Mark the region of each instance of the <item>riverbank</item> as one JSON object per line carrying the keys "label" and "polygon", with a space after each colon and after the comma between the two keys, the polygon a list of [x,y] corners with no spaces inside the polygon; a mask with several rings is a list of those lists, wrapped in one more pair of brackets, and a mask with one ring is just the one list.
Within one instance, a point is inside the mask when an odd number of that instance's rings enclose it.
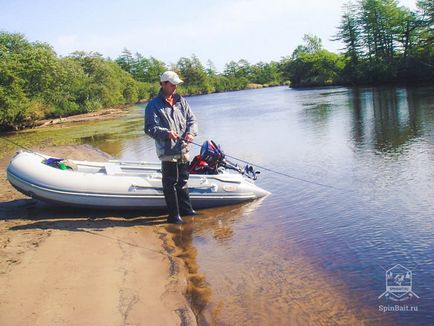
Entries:
{"label": "riverbank", "polygon": [[[128,114],[131,107],[142,104],[146,104],[150,99],[143,99],[136,103],[126,104],[103,108],[97,111],[55,118],[51,118],[49,119],[45,118],[33,121],[27,125],[23,125],[15,129],[0,130],[0,134],[8,134],[28,130],[44,128],[54,126],[62,126],[68,124],[78,123],[92,121],[99,121],[119,118]],[[286,83],[280,85],[274,84],[257,84],[251,83],[242,89],[229,90],[223,91],[226,93],[247,90],[252,90],[260,88],[264,88],[284,86],[290,86]],[[208,95],[210,94],[184,94],[185,97]]]}
{"label": "riverbank", "polygon": [[[0,258],[0,324],[5,325],[163,325],[196,325],[196,318],[185,297],[187,289],[187,271],[182,260],[178,256],[171,231],[167,226],[164,216],[148,216],[140,212],[93,211],[52,207],[24,196],[11,187],[6,178],[5,170],[10,158],[6,157],[0,160]],[[108,155],[87,145],[69,146],[43,148],[38,150],[54,156],[91,160],[107,160]]]}
{"label": "riverbank", "polygon": [[52,119],[43,119],[35,121],[35,128],[47,127],[48,126],[60,124],[67,123],[81,122],[94,120],[94,121],[117,118],[124,115],[128,113],[128,109],[134,104],[128,105],[121,105],[113,107],[106,108],[95,112],[91,112],[82,114],[74,115]]}

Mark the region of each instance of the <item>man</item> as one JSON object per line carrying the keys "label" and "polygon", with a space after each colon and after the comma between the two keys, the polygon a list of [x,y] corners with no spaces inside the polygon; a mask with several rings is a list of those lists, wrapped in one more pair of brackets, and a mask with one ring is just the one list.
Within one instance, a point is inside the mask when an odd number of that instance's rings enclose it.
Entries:
{"label": "man", "polygon": [[183,223],[180,214],[184,216],[189,215],[197,215],[191,205],[187,184],[189,176],[188,168],[189,166],[189,160],[188,153],[190,149],[189,143],[192,142],[197,133],[197,127],[196,118],[187,102],[183,97],[176,93],[177,85],[183,82],[175,72],[171,71],[166,71],[160,77],[160,93],[148,103],[145,113],[145,133],[155,139],[157,154],[162,163],[162,178],[163,190],[168,211],[168,222],[179,224]]}

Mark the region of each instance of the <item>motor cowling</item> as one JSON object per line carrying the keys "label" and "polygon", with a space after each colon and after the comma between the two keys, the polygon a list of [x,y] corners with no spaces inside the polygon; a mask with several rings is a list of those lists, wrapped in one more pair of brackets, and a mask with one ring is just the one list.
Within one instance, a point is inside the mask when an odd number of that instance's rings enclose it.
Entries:
{"label": "motor cowling", "polygon": [[201,159],[207,163],[209,167],[213,169],[218,167],[219,163],[221,163],[222,162],[224,158],[224,154],[220,147],[215,142],[211,140],[208,140],[203,143],[201,147],[200,154]]}
{"label": "motor cowling", "polygon": [[260,172],[255,170],[252,165],[246,165],[244,169],[243,169],[235,163],[228,161],[225,157],[225,155],[220,146],[211,140],[208,140],[203,143],[201,147],[200,154],[194,157],[193,161],[191,162],[189,170],[191,174],[219,174],[219,169],[228,169],[236,171],[241,174],[251,179],[256,180],[257,176]]}

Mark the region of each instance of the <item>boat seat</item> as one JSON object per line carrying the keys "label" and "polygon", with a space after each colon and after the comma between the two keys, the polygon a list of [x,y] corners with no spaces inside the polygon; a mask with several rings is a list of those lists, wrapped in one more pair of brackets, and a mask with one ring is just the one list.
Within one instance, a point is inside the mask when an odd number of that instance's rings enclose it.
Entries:
{"label": "boat seat", "polygon": [[107,175],[117,175],[122,174],[122,171],[119,165],[118,164],[108,163],[110,164],[105,164],[105,168]]}

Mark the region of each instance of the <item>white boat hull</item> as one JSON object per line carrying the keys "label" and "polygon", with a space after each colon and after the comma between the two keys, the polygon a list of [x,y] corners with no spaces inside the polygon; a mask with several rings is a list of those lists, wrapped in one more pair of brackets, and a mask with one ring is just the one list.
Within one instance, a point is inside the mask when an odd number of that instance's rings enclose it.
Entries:
{"label": "white boat hull", "polygon": [[[113,161],[103,162],[71,161],[78,169],[70,170],[63,170],[42,163],[48,156],[32,152],[19,152],[11,161],[7,169],[7,176],[10,183],[19,191],[34,198],[66,206],[74,206],[104,208],[137,209],[160,209],[166,207],[161,182],[160,163]],[[217,175],[191,175],[188,184],[192,204],[194,208],[214,207],[239,203],[252,200],[266,196],[268,192],[258,187],[250,180],[239,174],[225,172]]]}

